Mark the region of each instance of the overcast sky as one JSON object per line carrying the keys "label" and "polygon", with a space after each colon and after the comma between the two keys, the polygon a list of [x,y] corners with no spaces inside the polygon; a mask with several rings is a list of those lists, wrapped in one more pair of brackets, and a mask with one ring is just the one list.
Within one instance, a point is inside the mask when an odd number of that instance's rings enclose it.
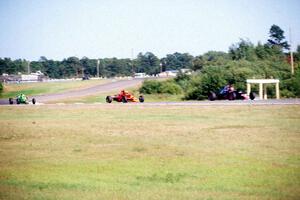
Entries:
{"label": "overcast sky", "polygon": [[300,0],[294,0],[157,0],[21,0],[0,0],[0,57],[22,58],[32,60],[38,60],[41,55],[51,59],[61,60],[71,56],[95,58],[113,57],[126,58],[136,57],[139,52],[145,52],[149,51],[160,57],[176,52],[189,53],[195,56],[211,50],[227,52],[230,45],[238,42],[240,38],[248,39],[255,44],[259,41],[266,43],[270,27],[274,24],[279,25],[285,32],[286,39],[289,40],[289,27],[291,27],[294,50],[300,43]]}

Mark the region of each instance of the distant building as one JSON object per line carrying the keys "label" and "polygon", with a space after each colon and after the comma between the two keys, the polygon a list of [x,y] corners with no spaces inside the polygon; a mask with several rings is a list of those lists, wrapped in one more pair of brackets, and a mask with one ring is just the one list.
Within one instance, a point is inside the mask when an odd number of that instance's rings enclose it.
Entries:
{"label": "distant building", "polygon": [[135,73],[134,76],[136,78],[142,78],[146,77],[146,73]]}
{"label": "distant building", "polygon": [[178,70],[167,70],[164,72],[159,73],[158,76],[161,77],[176,77],[179,72],[184,73],[190,74],[190,70],[188,69],[182,69]]}
{"label": "distant building", "polygon": [[167,70],[167,71],[159,73],[158,76],[161,77],[175,77],[178,73],[180,71],[176,70]]}
{"label": "distant building", "polygon": [[37,72],[29,74],[22,74],[14,75],[2,74],[4,75],[0,76],[0,80],[3,82],[9,83],[12,82],[39,82],[44,80],[48,78],[40,71],[37,71]]}

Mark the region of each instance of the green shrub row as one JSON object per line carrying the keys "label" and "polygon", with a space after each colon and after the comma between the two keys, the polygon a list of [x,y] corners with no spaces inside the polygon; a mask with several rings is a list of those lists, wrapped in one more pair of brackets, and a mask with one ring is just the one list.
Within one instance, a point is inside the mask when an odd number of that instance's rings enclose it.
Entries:
{"label": "green shrub row", "polygon": [[2,93],[4,86],[3,88],[3,84],[4,83],[0,82],[0,94]]}
{"label": "green shrub row", "polygon": [[[281,97],[300,97],[300,70],[296,68],[295,74],[291,76],[289,64],[283,63],[261,62],[239,61],[234,61],[223,65],[224,66],[206,66],[200,71],[196,72],[191,75],[183,74],[179,74],[174,80],[161,81],[149,80],[145,81],[140,89],[140,93],[151,94],[158,94],[162,93],[173,94],[184,94],[184,99],[189,100],[200,100],[207,99],[208,94],[210,91],[217,92],[225,85],[229,83],[234,84],[235,89],[242,91],[246,91],[246,80],[254,78],[258,79],[262,78],[267,79],[275,78],[280,80]],[[271,84],[268,88],[268,93],[271,97],[276,95],[274,93],[275,90]],[[258,85],[252,87],[252,92],[258,92]]]}
{"label": "green shrub row", "polygon": [[171,94],[181,94],[182,92],[182,88],[172,80],[163,81],[147,80],[143,82],[143,84],[139,90],[140,93],[147,94],[164,94],[162,93]]}

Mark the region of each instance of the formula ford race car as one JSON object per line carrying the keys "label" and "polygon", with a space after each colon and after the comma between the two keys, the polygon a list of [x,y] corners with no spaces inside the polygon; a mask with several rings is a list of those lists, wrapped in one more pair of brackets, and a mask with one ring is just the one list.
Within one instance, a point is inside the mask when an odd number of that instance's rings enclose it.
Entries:
{"label": "formula ford race car", "polygon": [[248,96],[245,92],[235,90],[233,86],[229,84],[229,85],[224,86],[220,91],[216,93],[211,91],[208,95],[208,99],[211,101],[218,100],[225,100],[223,99],[232,100],[246,100],[250,99],[253,100],[255,99],[255,95],[252,91]]}
{"label": "formula ford race car", "polygon": [[[24,94],[19,94],[15,99],[11,98],[9,98],[9,104],[14,104],[14,100],[16,103],[17,104],[29,104],[30,102],[28,101],[28,97]],[[32,98],[31,102],[32,104],[36,104],[36,99],[34,98]]]}
{"label": "formula ford race car", "polygon": [[106,101],[107,103],[111,103],[113,101],[121,102],[125,103],[130,102],[138,102],[142,103],[144,102],[144,98],[141,94],[138,99],[128,92],[124,90],[123,90],[121,91],[120,92],[120,93],[113,96],[108,96],[106,97]]}

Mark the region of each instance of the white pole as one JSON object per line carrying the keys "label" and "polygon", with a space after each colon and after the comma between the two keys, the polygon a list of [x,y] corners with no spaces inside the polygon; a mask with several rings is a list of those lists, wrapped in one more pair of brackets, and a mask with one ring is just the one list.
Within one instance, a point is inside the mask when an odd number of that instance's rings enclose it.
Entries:
{"label": "white pole", "polygon": [[277,82],[275,88],[276,86],[276,99],[280,99],[279,86],[279,82]]}
{"label": "white pole", "polygon": [[249,83],[247,83],[247,94],[250,95],[251,89],[251,84]]}
{"label": "white pole", "polygon": [[259,83],[259,96],[262,101],[263,99],[263,83]]}
{"label": "white pole", "polygon": [[293,76],[294,72],[294,61],[293,56],[292,43],[292,39],[291,28],[289,28],[290,42],[290,55],[291,69],[291,73]]}
{"label": "white pole", "polygon": [[30,62],[29,60],[27,64],[28,74],[30,74]]}
{"label": "white pole", "polygon": [[99,68],[100,60],[98,58],[97,63],[97,76],[99,79]]}
{"label": "white pole", "polygon": [[264,84],[263,91],[264,89],[263,93],[264,91],[263,98],[265,100],[267,100],[267,84]]}

